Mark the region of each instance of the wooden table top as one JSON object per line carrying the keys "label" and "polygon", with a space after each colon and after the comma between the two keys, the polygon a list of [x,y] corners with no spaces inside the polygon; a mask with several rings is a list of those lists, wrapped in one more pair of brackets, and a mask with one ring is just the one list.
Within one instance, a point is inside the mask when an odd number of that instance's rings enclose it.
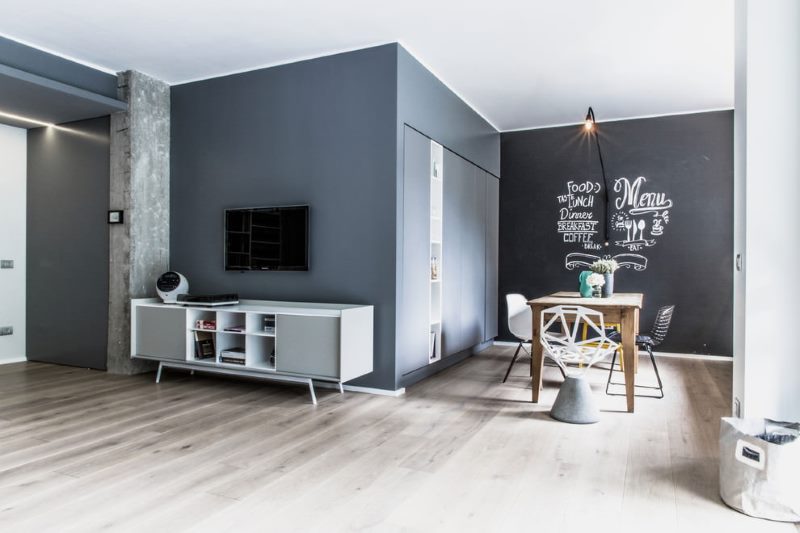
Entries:
{"label": "wooden table top", "polygon": [[624,307],[628,308],[633,307],[641,309],[643,301],[643,293],[616,293],[607,298],[585,298],[581,297],[579,292],[562,292],[564,291],[530,300],[527,302],[529,306],[538,305],[552,306],[561,305],[581,305],[596,308],[619,308]]}

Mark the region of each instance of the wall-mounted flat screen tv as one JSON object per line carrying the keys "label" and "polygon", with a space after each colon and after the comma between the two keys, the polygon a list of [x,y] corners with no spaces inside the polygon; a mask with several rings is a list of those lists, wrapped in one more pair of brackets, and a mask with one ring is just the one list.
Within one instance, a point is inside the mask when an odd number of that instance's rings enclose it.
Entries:
{"label": "wall-mounted flat screen tv", "polygon": [[309,206],[305,205],[291,206],[230,209],[225,210],[225,269],[229,271],[305,271],[309,269],[308,250]]}

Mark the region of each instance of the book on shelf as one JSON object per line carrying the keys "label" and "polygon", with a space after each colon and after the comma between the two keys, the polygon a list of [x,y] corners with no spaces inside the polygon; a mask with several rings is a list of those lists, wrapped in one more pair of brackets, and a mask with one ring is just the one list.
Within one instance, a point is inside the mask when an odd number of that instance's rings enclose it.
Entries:
{"label": "book on shelf", "polygon": [[224,328],[225,333],[226,332],[244,332],[245,330],[245,326],[243,325],[239,325],[235,326],[232,326]]}
{"label": "book on shelf", "polygon": [[213,359],[215,356],[214,336],[209,332],[199,331],[194,331],[195,343],[195,359]]}
{"label": "book on shelf", "polygon": [[215,330],[218,323],[214,320],[195,320],[195,328],[202,330]]}
{"label": "book on shelf", "polygon": [[237,364],[244,365],[246,357],[244,348],[236,347],[220,351],[220,363]]}

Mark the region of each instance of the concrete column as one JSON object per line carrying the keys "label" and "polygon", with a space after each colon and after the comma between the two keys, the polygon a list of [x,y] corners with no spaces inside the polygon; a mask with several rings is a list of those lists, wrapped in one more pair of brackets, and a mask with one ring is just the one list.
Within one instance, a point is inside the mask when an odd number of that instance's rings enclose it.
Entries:
{"label": "concrete column", "polygon": [[130,360],[130,299],[156,296],[155,283],[159,275],[169,270],[169,245],[170,191],[169,168],[170,146],[170,85],[133,71],[118,73],[118,97],[127,102],[129,107],[126,112],[111,115],[111,130],[110,209],[124,209],[124,224],[110,226],[110,255],[109,310],[107,368],[110,373],[133,374],[150,370],[154,367],[146,362]]}

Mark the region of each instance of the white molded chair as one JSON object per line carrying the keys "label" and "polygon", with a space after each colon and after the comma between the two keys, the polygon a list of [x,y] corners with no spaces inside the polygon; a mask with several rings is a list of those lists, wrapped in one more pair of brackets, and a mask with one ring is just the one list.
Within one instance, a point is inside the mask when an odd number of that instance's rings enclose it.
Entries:
{"label": "white molded chair", "polygon": [[[527,299],[524,295],[516,293],[506,294],[508,317],[508,330],[520,341],[502,382],[506,382],[514,365],[518,358],[521,350],[530,355],[528,351],[524,348],[523,344],[531,341],[532,337],[532,310],[527,304]],[[562,375],[566,376],[562,369]]]}
{"label": "white molded chair", "polygon": [[[542,311],[540,337],[544,355],[555,362],[566,376],[551,410],[551,417],[564,422],[582,424],[596,423],[599,419],[599,413],[595,405],[590,387],[585,378],[586,371],[594,364],[611,355],[619,348],[619,344],[607,337],[602,313],[582,306],[555,306]],[[583,339],[584,325],[588,335]],[[577,368],[567,364],[578,364]],[[556,327],[561,331],[555,332]]]}

